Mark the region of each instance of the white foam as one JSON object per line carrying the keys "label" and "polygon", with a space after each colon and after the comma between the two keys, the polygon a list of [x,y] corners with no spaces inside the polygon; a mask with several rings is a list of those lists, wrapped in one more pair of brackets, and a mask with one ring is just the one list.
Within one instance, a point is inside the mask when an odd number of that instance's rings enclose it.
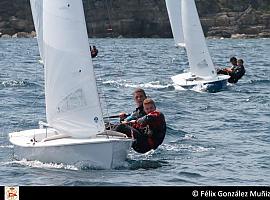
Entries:
{"label": "white foam", "polygon": [[25,159],[21,159],[23,160],[16,161],[6,162],[6,164],[20,164],[20,165],[32,167],[37,168],[48,168],[63,169],[74,170],[78,170],[78,168],[72,165],[67,165],[60,163],[61,164],[51,163],[43,163],[39,161],[35,160],[36,161],[28,161]]}

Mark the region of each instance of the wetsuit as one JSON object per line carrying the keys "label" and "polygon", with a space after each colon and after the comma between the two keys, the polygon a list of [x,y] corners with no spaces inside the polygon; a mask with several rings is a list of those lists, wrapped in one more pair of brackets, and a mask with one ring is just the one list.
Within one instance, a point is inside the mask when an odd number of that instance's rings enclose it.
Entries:
{"label": "wetsuit", "polygon": [[230,78],[228,80],[229,83],[237,83],[240,78],[245,74],[245,69],[243,65],[241,66],[235,66],[232,68],[232,72],[228,74],[230,75]]}
{"label": "wetsuit", "polygon": [[94,58],[96,57],[98,53],[98,49],[94,47],[96,46],[93,46],[93,50],[91,46],[90,45],[90,49],[91,57]]}
{"label": "wetsuit", "polygon": [[[123,124],[119,123],[114,125],[109,128],[108,126],[106,129],[109,130],[109,129],[126,134],[129,137],[131,137],[131,132],[132,132],[129,125],[125,124]],[[128,122],[132,120],[137,120],[137,119],[142,117],[146,115],[145,110],[144,112],[143,106],[141,106],[137,108],[132,112],[133,113],[124,120]]]}
{"label": "wetsuit", "polygon": [[135,140],[132,144],[132,148],[137,152],[141,153],[145,153],[152,149],[156,149],[163,142],[166,132],[166,124],[164,115],[161,112],[157,111],[153,111],[145,116],[138,119],[132,128],[132,133]]}
{"label": "wetsuit", "polygon": [[98,52],[97,48],[96,50],[91,50],[91,57],[94,58],[97,56]]}
{"label": "wetsuit", "polygon": [[132,112],[132,114],[125,119],[126,121],[137,120],[137,119],[142,117],[146,115],[146,114],[144,110],[143,106],[139,106],[141,107],[136,108],[136,110]]}

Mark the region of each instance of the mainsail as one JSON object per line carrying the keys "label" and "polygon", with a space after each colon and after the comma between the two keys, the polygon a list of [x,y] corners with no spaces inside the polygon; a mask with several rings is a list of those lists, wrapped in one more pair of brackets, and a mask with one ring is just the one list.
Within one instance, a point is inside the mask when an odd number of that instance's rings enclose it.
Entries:
{"label": "mainsail", "polygon": [[91,59],[87,32],[82,1],[80,0],[43,0],[43,25],[44,29],[43,40],[45,75],[45,89],[46,111],[47,122],[51,126],[65,134],[78,138],[85,138],[101,132],[105,129],[102,116],[102,112],[97,90],[92,61]]}
{"label": "mainsail", "polygon": [[206,44],[205,38],[200,21],[196,6],[194,0],[182,0],[182,21],[185,44],[187,52],[190,68],[190,72],[200,77],[206,77],[213,78],[217,76],[215,69]]}

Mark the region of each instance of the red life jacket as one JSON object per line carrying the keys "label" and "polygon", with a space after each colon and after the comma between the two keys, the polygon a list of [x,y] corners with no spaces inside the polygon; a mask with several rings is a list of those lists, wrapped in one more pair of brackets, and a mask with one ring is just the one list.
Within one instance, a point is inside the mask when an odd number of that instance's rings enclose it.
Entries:
{"label": "red life jacket", "polygon": [[163,141],[165,136],[166,130],[166,124],[164,115],[160,112],[156,110],[139,119],[139,123],[135,123],[133,127],[148,135],[148,139],[147,140],[149,145],[152,149],[156,149]]}

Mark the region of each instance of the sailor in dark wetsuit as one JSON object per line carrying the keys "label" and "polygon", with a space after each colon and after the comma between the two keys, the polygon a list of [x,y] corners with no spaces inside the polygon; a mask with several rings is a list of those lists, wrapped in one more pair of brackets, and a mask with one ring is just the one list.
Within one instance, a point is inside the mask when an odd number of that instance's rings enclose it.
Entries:
{"label": "sailor in dark wetsuit", "polygon": [[220,74],[229,75],[229,71],[230,73],[232,68],[237,66],[237,58],[235,57],[231,57],[230,59],[230,63],[233,65],[231,67],[227,67],[222,69],[218,69],[217,72],[217,74]]}
{"label": "sailor in dark wetsuit", "polygon": [[232,67],[228,68],[220,69],[217,71],[217,74],[223,74],[228,75],[231,77],[228,80],[229,83],[237,83],[240,78],[245,74],[245,69],[243,65],[243,63],[244,63],[242,59],[238,59],[238,60],[234,57],[233,56],[230,60],[231,64],[232,62]]}
{"label": "sailor in dark wetsuit", "polygon": [[[143,108],[143,101],[147,98],[146,94],[144,90],[140,88],[137,88],[133,93],[133,97],[137,107],[131,114],[127,114],[123,112],[119,114],[120,120],[120,122],[128,122],[132,120],[135,120],[146,115],[146,114]],[[107,126],[106,129],[109,130],[111,129],[112,130],[124,133],[129,137],[131,137],[130,130],[127,124],[123,123],[119,123],[121,124],[116,124],[111,126]]]}
{"label": "sailor in dark wetsuit", "polygon": [[143,103],[144,109],[147,114],[147,115],[144,116],[136,120],[131,120],[130,122],[132,127],[130,127],[130,132],[134,140],[132,144],[132,147],[136,152],[141,153],[145,153],[151,150],[152,149],[157,149],[159,145],[161,145],[165,137],[166,131],[166,124],[164,115],[160,112],[156,110],[155,102],[151,99],[145,99]]}
{"label": "sailor in dark wetsuit", "polygon": [[95,47],[94,45],[92,50],[91,45],[90,47],[91,57],[94,58],[96,57],[98,53],[98,48],[97,50],[96,45]]}
{"label": "sailor in dark wetsuit", "polygon": [[231,76],[228,80],[229,83],[237,83],[239,79],[243,78],[242,77],[245,73],[245,69],[243,65],[244,61],[242,59],[238,59],[237,62],[237,66],[235,66],[231,68],[231,72],[229,72],[230,77]]}

